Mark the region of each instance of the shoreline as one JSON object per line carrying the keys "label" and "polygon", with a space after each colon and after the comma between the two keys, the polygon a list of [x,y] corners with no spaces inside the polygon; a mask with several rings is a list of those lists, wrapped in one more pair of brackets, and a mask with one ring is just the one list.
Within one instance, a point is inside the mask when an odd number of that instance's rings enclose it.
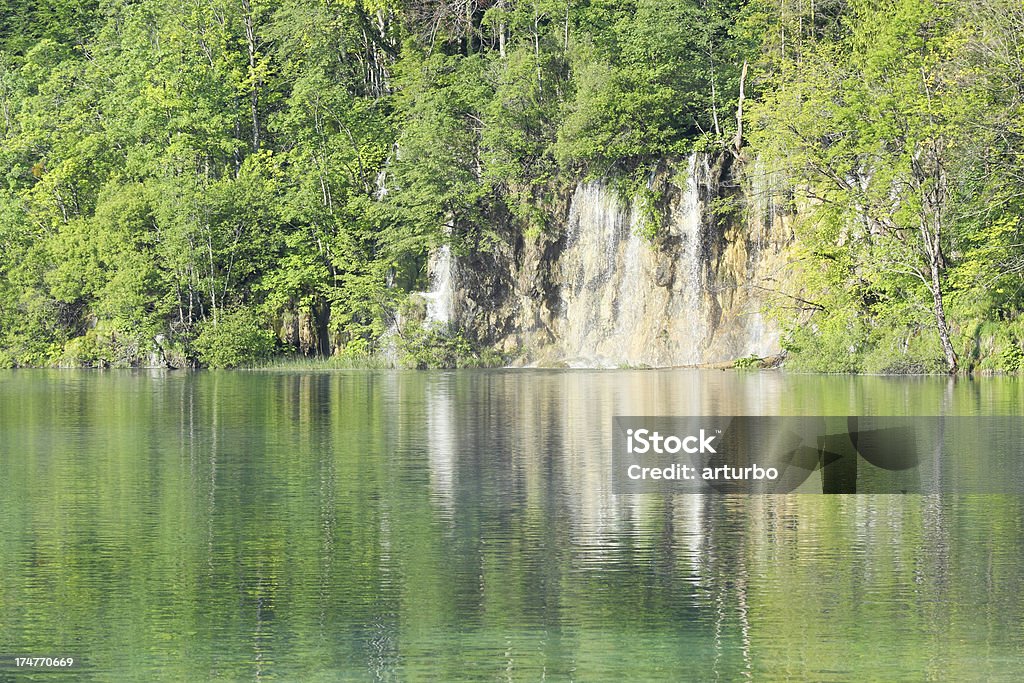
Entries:
{"label": "shoreline", "polygon": [[786,367],[781,355],[764,357],[747,357],[721,362],[655,366],[622,364],[615,366],[589,365],[571,365],[565,361],[543,364],[507,365],[484,365],[457,367],[405,367],[379,358],[355,359],[332,357],[275,357],[264,363],[223,368],[212,368],[200,366],[138,365],[127,366],[109,365],[60,365],[16,366],[0,370],[65,370],[69,371],[156,370],[171,372],[221,371],[236,372],[320,372],[342,370],[412,371],[417,372],[464,370],[576,371],[587,372],[696,370],[705,371],[761,372],[770,371],[799,376],[912,378],[931,377],[958,379],[970,379],[1000,377],[1020,377],[1022,373],[1017,373],[987,369],[959,372],[953,375],[942,372],[821,372]]}

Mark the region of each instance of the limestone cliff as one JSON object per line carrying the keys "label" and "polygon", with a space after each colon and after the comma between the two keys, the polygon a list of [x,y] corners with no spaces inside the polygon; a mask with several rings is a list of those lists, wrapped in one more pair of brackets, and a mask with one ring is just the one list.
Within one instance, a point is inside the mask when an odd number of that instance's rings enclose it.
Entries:
{"label": "limestone cliff", "polygon": [[736,172],[731,157],[694,154],[674,169],[666,163],[648,179],[661,223],[650,238],[638,201],[625,201],[604,181],[578,183],[565,204],[564,215],[550,231],[532,238],[510,229],[506,240],[493,250],[458,258],[445,246],[431,258],[431,289],[428,293],[428,319],[453,326],[484,345],[489,345],[525,364],[612,367],[622,365],[663,366],[719,362],[751,355],[768,356],[779,352],[779,330],[764,314],[765,293],[783,273],[787,247],[793,242],[789,224],[756,172]]}

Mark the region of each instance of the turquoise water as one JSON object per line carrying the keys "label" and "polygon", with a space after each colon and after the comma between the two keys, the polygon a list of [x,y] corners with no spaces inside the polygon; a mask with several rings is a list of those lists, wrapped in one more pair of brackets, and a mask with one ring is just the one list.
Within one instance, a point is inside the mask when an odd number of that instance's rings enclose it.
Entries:
{"label": "turquoise water", "polygon": [[1024,672],[1024,503],[1015,496],[758,496],[612,495],[609,473],[612,415],[853,414],[1021,414],[1024,389],[1017,379],[861,378],[697,371],[491,371],[405,372],[352,370],[326,373],[3,371],[0,381],[0,655],[76,656],[82,668],[63,674],[0,670],[0,680],[559,681],[684,680],[1019,680]]}

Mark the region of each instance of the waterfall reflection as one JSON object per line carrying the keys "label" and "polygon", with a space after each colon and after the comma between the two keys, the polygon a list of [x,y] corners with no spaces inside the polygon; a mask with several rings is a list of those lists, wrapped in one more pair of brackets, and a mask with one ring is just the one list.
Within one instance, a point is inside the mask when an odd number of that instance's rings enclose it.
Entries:
{"label": "waterfall reflection", "polygon": [[455,407],[455,396],[452,389],[452,377],[450,373],[438,373],[429,377],[425,384],[424,404],[426,409],[427,454],[429,461],[432,498],[451,517],[454,513],[454,491],[456,472],[456,461],[457,439],[459,426],[456,422]]}

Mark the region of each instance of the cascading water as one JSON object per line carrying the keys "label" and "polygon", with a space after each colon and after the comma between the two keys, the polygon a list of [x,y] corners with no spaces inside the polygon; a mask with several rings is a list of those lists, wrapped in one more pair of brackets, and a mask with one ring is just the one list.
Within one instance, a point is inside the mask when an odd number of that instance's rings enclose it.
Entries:
{"label": "cascading water", "polygon": [[517,254],[513,251],[461,268],[447,247],[438,248],[431,257],[426,319],[430,324],[458,326],[533,365],[563,364],[576,367],[665,366],[723,362],[754,354],[765,357],[778,351],[778,332],[762,317],[760,289],[750,285],[783,264],[788,228],[756,207],[728,219],[712,216],[710,203],[717,195],[716,174],[707,154],[694,154],[688,159],[684,182],[668,187],[666,178],[652,175],[650,183],[662,182],[661,224],[655,237],[645,236],[644,215],[637,202],[624,201],[610,186],[597,180],[579,184],[570,199],[563,238],[546,234]]}
{"label": "cascading water", "polygon": [[702,350],[707,344],[708,331],[704,277],[707,231],[705,227],[705,206],[701,196],[702,190],[709,186],[711,173],[706,155],[693,155],[689,158],[685,192],[682,196],[679,209],[671,217],[669,232],[680,239],[679,254],[676,265],[676,281],[679,285],[671,316],[675,324],[672,328],[675,344],[678,350],[675,357],[676,363],[696,363],[702,360]]}
{"label": "cascading water", "polygon": [[556,354],[571,366],[613,366],[623,364],[668,365],[700,362],[708,340],[708,309],[703,282],[706,231],[704,227],[705,203],[700,196],[710,173],[706,156],[694,155],[689,159],[686,188],[677,207],[670,213],[667,228],[676,252],[665,255],[643,232],[643,216],[638,207],[621,202],[614,192],[600,182],[589,182],[578,187],[572,199],[565,247],[558,261],[560,295],[554,323]]}
{"label": "cascading water", "polygon": [[565,360],[571,365],[589,366],[610,364],[618,351],[609,347],[608,339],[614,336],[619,308],[616,293],[620,286],[629,287],[624,278],[627,274],[616,268],[622,243],[631,230],[630,218],[615,198],[601,184],[593,182],[578,186],[571,204],[566,245],[558,264],[560,295],[554,323],[555,338]]}
{"label": "cascading water", "polygon": [[432,253],[428,265],[429,290],[422,295],[426,302],[426,323],[438,327],[450,325],[454,319],[455,302],[456,266],[449,245],[443,245]]}

